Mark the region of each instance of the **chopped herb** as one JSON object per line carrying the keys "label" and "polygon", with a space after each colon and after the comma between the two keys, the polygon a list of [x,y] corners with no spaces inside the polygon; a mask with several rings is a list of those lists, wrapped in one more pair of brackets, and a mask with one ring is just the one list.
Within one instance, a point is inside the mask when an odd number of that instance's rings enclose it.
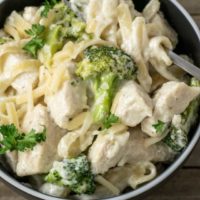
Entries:
{"label": "chopped herb", "polygon": [[47,17],[49,12],[58,2],[58,0],[45,0],[44,7],[41,13],[42,18],[43,17]]}
{"label": "chopped herb", "polygon": [[27,34],[33,37],[39,37],[37,36],[44,32],[45,28],[45,26],[38,24],[33,24],[31,29],[25,31]]}
{"label": "chopped herb", "polygon": [[33,39],[26,44],[23,49],[30,53],[33,57],[36,57],[37,55],[38,50],[42,48],[44,45],[44,40],[39,38],[35,38]]}
{"label": "chopped herb", "polygon": [[44,40],[42,35],[45,30],[45,27],[39,24],[33,24],[31,29],[27,30],[26,31],[27,34],[33,37],[32,38],[23,48],[23,49],[29,53],[34,57],[37,57],[37,53],[39,49],[40,49],[44,46],[45,42],[45,40]]}
{"label": "chopped herb", "polygon": [[44,130],[42,132],[36,133],[36,131],[32,129],[29,133],[25,134],[26,133],[20,133],[13,123],[10,125],[1,125],[0,128],[0,154],[3,154],[7,152],[8,151],[15,151],[13,150],[21,151],[25,151],[29,149],[33,149],[34,146],[46,140],[46,128],[44,128]]}
{"label": "chopped herb", "polygon": [[158,121],[157,123],[152,125],[156,131],[156,133],[163,133],[164,129],[165,131],[166,126],[167,125],[163,122],[159,120]]}
{"label": "chopped herb", "polygon": [[105,119],[103,122],[103,128],[108,129],[109,128],[114,124],[118,122],[119,122],[119,117],[118,117],[113,114],[111,114],[106,118]]}

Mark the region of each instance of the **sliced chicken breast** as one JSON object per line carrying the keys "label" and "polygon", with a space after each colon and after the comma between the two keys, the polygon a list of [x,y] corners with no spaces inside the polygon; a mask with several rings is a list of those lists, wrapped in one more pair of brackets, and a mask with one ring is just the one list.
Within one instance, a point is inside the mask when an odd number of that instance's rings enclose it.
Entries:
{"label": "sliced chicken breast", "polygon": [[159,120],[166,123],[171,122],[173,116],[182,113],[188,106],[190,102],[198,96],[200,95],[200,88],[198,87],[191,87],[182,82],[168,81],[170,82],[165,83],[157,92],[153,100],[154,108],[154,112],[152,117],[149,117],[145,119],[142,123],[142,130],[149,135],[153,137],[153,136],[157,136],[156,131],[153,125],[158,123]]}
{"label": "sliced chicken breast", "polygon": [[117,164],[121,159],[127,146],[127,144],[129,137],[129,132],[125,132],[117,134],[105,133],[106,134],[100,133],[95,141],[90,148],[88,157],[91,163],[92,170],[94,174],[103,174],[109,170],[111,168],[117,165]]}
{"label": "sliced chicken breast", "polygon": [[54,161],[59,159],[58,155],[57,154],[57,147],[58,143],[64,134],[62,130],[56,126],[50,117],[46,107],[42,105],[38,104],[31,113],[27,113],[24,118],[22,125],[22,128],[25,133],[29,132],[33,129],[39,132],[43,131],[44,127],[46,127],[46,141],[40,144],[38,144],[31,150],[24,152],[19,152],[18,155],[18,160],[17,167],[16,171],[18,176],[25,176],[39,174],[46,173],[50,170],[52,166]]}
{"label": "sliced chicken breast", "polygon": [[45,100],[46,102],[51,115],[57,125],[62,128],[66,129],[69,121],[72,118],[77,114],[78,114],[83,111],[83,109],[87,108],[87,103],[86,88],[84,84],[80,84],[72,85],[71,81],[66,81],[63,85],[62,87],[57,93],[50,96],[47,96]]}
{"label": "sliced chicken breast", "polygon": [[148,117],[152,116],[152,112],[153,106],[152,101],[148,94],[144,91],[142,87],[135,82],[133,81],[128,81],[123,85],[115,96],[111,110],[112,113],[119,117],[123,124],[127,125],[128,126],[133,127],[137,125],[147,117]]}

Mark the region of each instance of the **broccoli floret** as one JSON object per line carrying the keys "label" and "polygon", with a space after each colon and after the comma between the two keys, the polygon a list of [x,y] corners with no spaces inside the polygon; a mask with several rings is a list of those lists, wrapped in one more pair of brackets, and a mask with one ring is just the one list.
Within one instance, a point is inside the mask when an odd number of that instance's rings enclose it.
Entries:
{"label": "broccoli floret", "polygon": [[50,66],[52,61],[52,57],[55,53],[61,49],[62,49],[64,43],[63,38],[61,35],[62,27],[63,26],[57,25],[55,26],[50,27],[48,31],[46,36],[46,40],[45,44],[40,53],[40,57],[41,55],[43,58],[43,60],[46,66]]}
{"label": "broccoli floret", "polygon": [[131,57],[121,50],[113,47],[103,46],[99,47],[93,46],[85,50],[84,55],[84,59],[78,64],[78,68],[76,72],[76,73],[84,79],[85,79],[92,76],[97,76],[101,73],[106,72],[110,72],[114,74],[120,79],[133,79],[136,75],[136,67]]}
{"label": "broccoli floret", "polygon": [[46,32],[45,41],[45,45],[41,51],[40,56],[45,63],[46,66],[50,66],[52,61],[51,60],[54,54],[58,51],[62,49],[64,45],[68,40],[72,41],[76,41],[87,40],[92,38],[91,34],[86,33],[86,24],[78,18],[74,12],[63,3],[59,3],[54,6],[53,10],[55,14],[54,15],[54,19],[51,25]]}
{"label": "broccoli floret", "polygon": [[181,122],[183,126],[183,130],[187,133],[188,133],[191,127],[196,121],[198,116],[198,112],[200,104],[200,100],[198,97],[197,99],[193,100],[184,112],[181,114],[182,120]]}
{"label": "broccoli floret", "polygon": [[156,123],[152,125],[158,135],[159,133],[160,135],[165,133],[165,132],[169,130],[167,130],[168,128],[168,123],[166,123],[160,120],[158,120],[157,123]]}
{"label": "broccoli floret", "polygon": [[86,23],[77,17],[77,15],[68,7],[63,3],[59,3],[61,4],[58,4],[54,7],[55,17],[53,24],[56,25],[61,25],[62,27],[62,34],[61,34],[65,39],[69,38],[70,40],[79,41],[85,39],[89,39],[93,36],[91,35],[86,33]]}
{"label": "broccoli floret", "polygon": [[[170,130],[170,132],[164,140],[165,143],[173,150],[177,152],[178,152],[184,148],[187,144],[188,140],[188,134],[191,128],[195,123],[198,117],[198,113],[200,105],[200,97],[197,97],[197,98],[193,100],[183,113],[180,114],[180,124],[174,125],[176,124],[172,124]],[[190,86],[196,87],[200,87],[200,81],[199,81],[194,78],[192,78],[190,84]]]}
{"label": "broccoli floret", "polygon": [[91,85],[94,96],[94,103],[92,111],[95,124],[96,123],[103,123],[107,117],[109,119],[110,112],[110,108],[112,103],[113,97],[115,94],[116,89],[120,81],[124,80],[135,79],[137,70],[136,66],[131,57],[121,50],[113,47],[103,46],[97,47],[93,46],[85,50],[83,60],[78,64],[76,74],[84,79],[89,81]]}
{"label": "broccoli floret", "polygon": [[[181,113],[182,120],[181,122],[183,126],[183,130],[188,134],[190,129],[196,121],[198,117],[198,113],[200,105],[200,96],[198,97],[191,102],[190,104],[182,114]],[[200,87],[200,81],[194,78],[192,78],[190,84],[190,86],[195,87]]]}
{"label": "broccoli floret", "polygon": [[200,87],[200,81],[193,77],[192,79],[191,77],[190,86],[195,87]]}
{"label": "broccoli floret", "polygon": [[45,181],[51,183],[59,185],[68,187],[70,190],[78,194],[90,194],[94,193],[95,189],[95,185],[94,176],[91,171],[89,162],[88,161],[86,156],[84,155],[78,156],[80,157],[69,159],[65,159],[61,162],[54,162],[53,168],[50,170],[49,174],[45,177]]}
{"label": "broccoli floret", "polygon": [[188,141],[187,134],[183,130],[179,128],[179,129],[174,126],[172,126],[170,130],[170,132],[164,140],[165,144],[167,144],[173,151],[178,152],[180,151],[187,145]]}

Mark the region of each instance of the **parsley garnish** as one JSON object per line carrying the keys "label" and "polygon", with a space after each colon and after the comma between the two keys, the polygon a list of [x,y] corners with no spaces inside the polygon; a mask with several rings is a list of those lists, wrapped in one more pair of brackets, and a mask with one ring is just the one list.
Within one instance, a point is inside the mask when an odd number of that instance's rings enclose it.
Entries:
{"label": "parsley garnish", "polygon": [[28,35],[32,36],[32,39],[22,48],[29,53],[34,57],[38,56],[37,55],[38,50],[42,48],[44,46],[45,42],[42,36],[43,32],[45,31],[45,27],[39,24],[33,24],[31,29],[25,31]]}
{"label": "parsley garnish", "polygon": [[38,50],[42,48],[44,45],[44,40],[39,38],[35,38],[31,40],[24,46],[24,47],[23,49],[30,53],[33,57],[36,57],[37,55]]}
{"label": "parsley garnish", "polygon": [[44,7],[41,13],[42,18],[43,17],[47,17],[49,12],[58,2],[58,0],[45,0]]}
{"label": "parsley garnish", "polygon": [[165,130],[166,126],[167,125],[163,122],[159,120],[158,121],[157,123],[152,125],[156,131],[156,133],[161,133]]}
{"label": "parsley garnish", "polygon": [[111,114],[106,118],[104,119],[103,124],[103,128],[107,129],[111,127],[111,126],[119,121],[119,117],[115,116],[117,115]]}
{"label": "parsley garnish", "polygon": [[37,37],[42,33],[44,32],[45,28],[43,25],[37,24],[33,24],[31,29],[25,31],[27,34],[33,37]]}
{"label": "parsley garnish", "polygon": [[0,154],[3,154],[7,152],[8,151],[15,151],[13,150],[21,151],[25,151],[29,149],[33,149],[34,146],[46,140],[46,128],[44,128],[44,130],[42,132],[36,133],[36,131],[32,129],[29,133],[25,134],[26,133],[20,133],[17,129],[14,124],[10,124],[12,125],[1,125],[0,128]]}

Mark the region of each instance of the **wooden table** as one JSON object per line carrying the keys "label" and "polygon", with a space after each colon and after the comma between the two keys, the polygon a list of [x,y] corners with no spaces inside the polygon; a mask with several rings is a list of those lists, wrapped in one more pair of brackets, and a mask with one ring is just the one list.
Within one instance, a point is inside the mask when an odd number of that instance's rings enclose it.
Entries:
{"label": "wooden table", "polygon": [[[159,188],[150,195],[143,199],[146,200],[200,200],[200,141],[199,143],[194,151],[188,160],[185,164],[183,168],[178,171],[177,174],[166,183]],[[193,17],[199,26],[200,28],[200,0],[179,0],[190,13]],[[2,183],[0,183],[0,200],[26,200],[14,192]]]}

